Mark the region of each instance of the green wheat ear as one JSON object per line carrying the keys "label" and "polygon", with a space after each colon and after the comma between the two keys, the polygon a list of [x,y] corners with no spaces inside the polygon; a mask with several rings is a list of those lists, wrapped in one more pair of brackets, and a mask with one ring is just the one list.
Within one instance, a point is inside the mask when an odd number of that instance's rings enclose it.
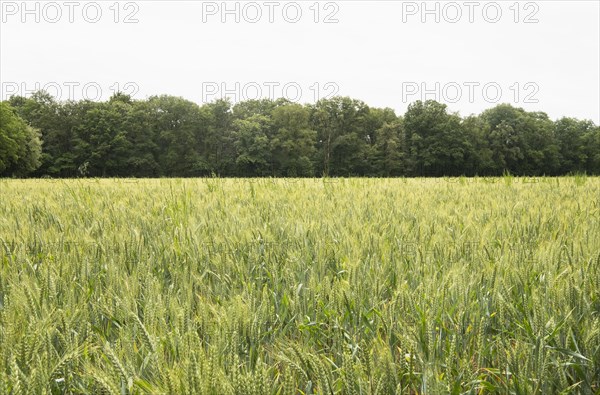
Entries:
{"label": "green wheat ear", "polygon": [[137,314],[132,313],[130,316],[138,327],[141,333],[141,336],[143,343],[148,349],[151,353],[155,353],[155,347],[154,343],[144,325],[139,318]]}
{"label": "green wheat ear", "polygon": [[99,370],[94,368],[88,368],[88,372],[92,378],[96,383],[100,390],[105,392],[111,395],[120,395],[120,383],[114,382],[110,376]]}

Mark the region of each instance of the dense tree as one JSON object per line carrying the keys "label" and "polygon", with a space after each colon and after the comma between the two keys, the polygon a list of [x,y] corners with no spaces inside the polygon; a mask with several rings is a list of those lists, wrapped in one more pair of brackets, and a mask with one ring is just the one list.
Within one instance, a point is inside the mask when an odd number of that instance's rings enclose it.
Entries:
{"label": "dense tree", "polygon": [[82,123],[76,128],[78,138],[76,146],[78,169],[81,175],[104,176],[115,176],[126,173],[128,157],[131,151],[131,144],[128,139],[127,131],[123,126],[129,116],[130,104],[118,101],[97,104],[91,109],[87,111]]}
{"label": "dense tree", "polygon": [[462,128],[464,132],[464,136],[469,145],[469,149],[464,159],[464,174],[470,176],[477,175],[486,176],[498,174],[498,170],[494,158],[494,154],[489,143],[490,127],[480,116],[471,115],[465,118],[462,122]]}
{"label": "dense tree", "polygon": [[405,145],[402,120],[398,119],[390,122],[386,122],[377,129],[375,133],[375,138],[373,159],[373,167],[376,171],[376,175],[381,176],[400,176],[405,174],[404,167],[404,149]]}
{"label": "dense tree", "polygon": [[232,107],[232,115],[234,119],[246,119],[255,115],[261,115],[266,117],[270,117],[271,113],[278,107],[289,104],[291,103],[285,99],[270,100],[272,99],[261,99],[259,100],[249,100],[237,103]]}
{"label": "dense tree", "polygon": [[587,163],[586,166],[586,172],[590,174],[600,174],[600,126],[590,126],[588,131],[586,133],[584,138],[586,150]]}
{"label": "dense tree", "polygon": [[80,120],[73,111],[75,106],[70,103],[61,105],[55,101],[53,97],[42,90],[33,94],[30,98],[16,97],[11,98],[10,102],[17,112],[28,124],[41,131],[44,147],[41,159],[41,165],[37,174],[45,174],[55,176],[76,176],[76,167],[73,161],[74,140],[76,137],[73,133],[72,127],[78,124]]}
{"label": "dense tree", "polygon": [[593,123],[589,121],[580,121],[576,119],[565,117],[555,122],[555,131],[560,149],[560,173],[584,173],[588,164],[588,153],[587,146],[590,134],[594,129]]}
{"label": "dense tree", "polygon": [[156,137],[158,148],[158,161],[161,175],[170,176],[183,176],[187,177],[207,175],[211,170],[209,164],[202,155],[202,142],[208,134],[209,117],[207,113],[202,111],[197,104],[178,97],[166,96],[156,96],[149,99],[151,125]]}
{"label": "dense tree", "polygon": [[235,139],[232,125],[233,121],[233,116],[231,104],[228,100],[221,99],[203,106],[203,114],[208,117],[207,134],[203,141],[201,151],[205,160],[208,164],[211,174],[215,174],[223,176],[231,176],[236,174],[235,147]]}
{"label": "dense tree", "polygon": [[123,126],[128,132],[127,136],[129,143],[130,151],[127,157],[126,167],[128,176],[149,177],[161,175],[161,168],[158,161],[159,153],[159,144],[156,129],[152,120],[148,115],[151,111],[152,107],[148,101],[133,101],[129,110],[127,119],[124,121]]}
{"label": "dense tree", "polygon": [[136,101],[124,93],[116,93],[107,102],[79,101],[56,102],[48,93],[38,92],[29,97],[13,97],[2,105],[2,128],[0,134],[0,176],[41,176],[64,177],[93,176],[146,177],[176,176],[187,177],[218,175],[231,176],[415,176],[502,175],[505,171],[515,175],[556,175],[574,173],[600,174],[600,128],[591,121],[563,118],[554,122],[543,112],[530,112],[504,103],[480,113],[463,118],[435,101],[418,101],[410,105],[403,117],[397,117],[393,110],[368,107],[364,102],[347,97],[323,99],[312,105],[296,104],[284,99],[249,100],[232,105],[228,100],[219,100],[199,106],[182,98],[164,95]]}
{"label": "dense tree", "polygon": [[488,124],[490,129],[489,134],[490,146],[493,152],[494,161],[497,165],[496,172],[507,170],[514,174],[529,175],[556,174],[559,169],[560,154],[554,131],[554,125],[545,113],[529,113],[522,109],[513,107],[507,104],[502,104],[483,112],[482,117]]}
{"label": "dense tree", "polygon": [[460,175],[465,172],[465,163],[470,147],[461,124],[461,118],[456,114],[447,113],[446,105],[431,101],[419,101],[410,105],[404,117],[404,129],[407,148],[407,162],[409,174],[417,176],[429,176]]}
{"label": "dense tree", "polygon": [[24,120],[20,118],[10,104],[6,102],[0,102],[0,176],[25,176],[33,172],[40,166],[41,148],[42,145],[39,132],[28,125]]}
{"label": "dense tree", "polygon": [[237,173],[242,176],[265,176],[270,174],[271,164],[271,152],[269,148],[269,141],[268,132],[271,120],[265,116],[256,114],[244,119],[237,119],[233,122],[233,126],[235,133],[235,140]]}
{"label": "dense tree", "polygon": [[348,175],[367,175],[369,160],[369,146],[372,140],[368,126],[368,120],[369,108],[364,102],[346,97],[336,97],[329,99],[322,99],[313,107],[312,126],[317,132],[317,154],[322,160],[318,169],[324,174],[335,176]]}
{"label": "dense tree", "polygon": [[313,164],[310,158],[314,157],[316,151],[315,144],[317,133],[309,128],[310,112],[306,107],[298,104],[287,104],[276,108],[272,112],[273,125],[275,132],[271,144],[274,170],[276,176],[312,176],[314,173]]}

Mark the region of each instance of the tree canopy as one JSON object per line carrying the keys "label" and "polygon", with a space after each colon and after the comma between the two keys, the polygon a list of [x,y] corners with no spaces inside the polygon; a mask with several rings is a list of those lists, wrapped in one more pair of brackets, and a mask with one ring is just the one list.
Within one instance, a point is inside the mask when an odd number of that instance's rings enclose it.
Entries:
{"label": "tree canopy", "polygon": [[5,102],[0,102],[0,175],[5,174],[12,174],[18,176],[24,176],[36,170],[40,166],[41,146],[40,136],[38,131],[29,126],[24,120],[17,115],[11,105]]}
{"label": "tree canopy", "polygon": [[600,127],[588,120],[565,118],[553,121],[543,112],[530,112],[504,103],[478,114],[462,117],[449,111],[446,105],[433,101],[418,101],[411,104],[403,117],[388,108],[372,108],[362,101],[346,97],[335,97],[304,105],[284,100],[251,100],[234,104],[226,100],[218,100],[201,106],[183,98],[163,95],[139,101],[119,92],[105,102],[81,101],[59,102],[45,92],[38,92],[27,98],[15,96],[0,104],[0,176],[104,177],[191,177],[215,175],[248,177],[367,176],[494,176],[508,172],[515,175],[561,175],[573,173],[600,174]]}

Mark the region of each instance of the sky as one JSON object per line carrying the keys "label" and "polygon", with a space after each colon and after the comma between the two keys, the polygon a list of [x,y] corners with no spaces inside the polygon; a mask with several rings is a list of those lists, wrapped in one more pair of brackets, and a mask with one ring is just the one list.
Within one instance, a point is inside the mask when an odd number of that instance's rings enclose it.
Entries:
{"label": "sky", "polygon": [[159,93],[180,96],[201,104],[226,96],[235,101],[264,97],[279,98],[305,103],[337,95],[349,96],[375,107],[390,107],[401,115],[413,101],[431,99],[447,104],[450,110],[467,116],[505,102],[532,111],[545,111],[553,120],[566,116],[592,120],[600,125],[600,1],[361,1],[162,1],[0,1],[0,100],[15,94],[26,96],[41,88],[61,100],[76,99],[105,100],[120,90],[140,100]]}

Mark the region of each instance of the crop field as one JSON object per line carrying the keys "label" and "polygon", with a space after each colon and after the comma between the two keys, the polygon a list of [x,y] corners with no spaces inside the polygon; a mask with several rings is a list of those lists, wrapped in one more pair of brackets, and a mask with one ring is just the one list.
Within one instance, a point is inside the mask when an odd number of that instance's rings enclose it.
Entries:
{"label": "crop field", "polygon": [[0,180],[0,393],[9,394],[422,394],[600,394],[600,177],[503,178],[404,179],[150,179]]}

